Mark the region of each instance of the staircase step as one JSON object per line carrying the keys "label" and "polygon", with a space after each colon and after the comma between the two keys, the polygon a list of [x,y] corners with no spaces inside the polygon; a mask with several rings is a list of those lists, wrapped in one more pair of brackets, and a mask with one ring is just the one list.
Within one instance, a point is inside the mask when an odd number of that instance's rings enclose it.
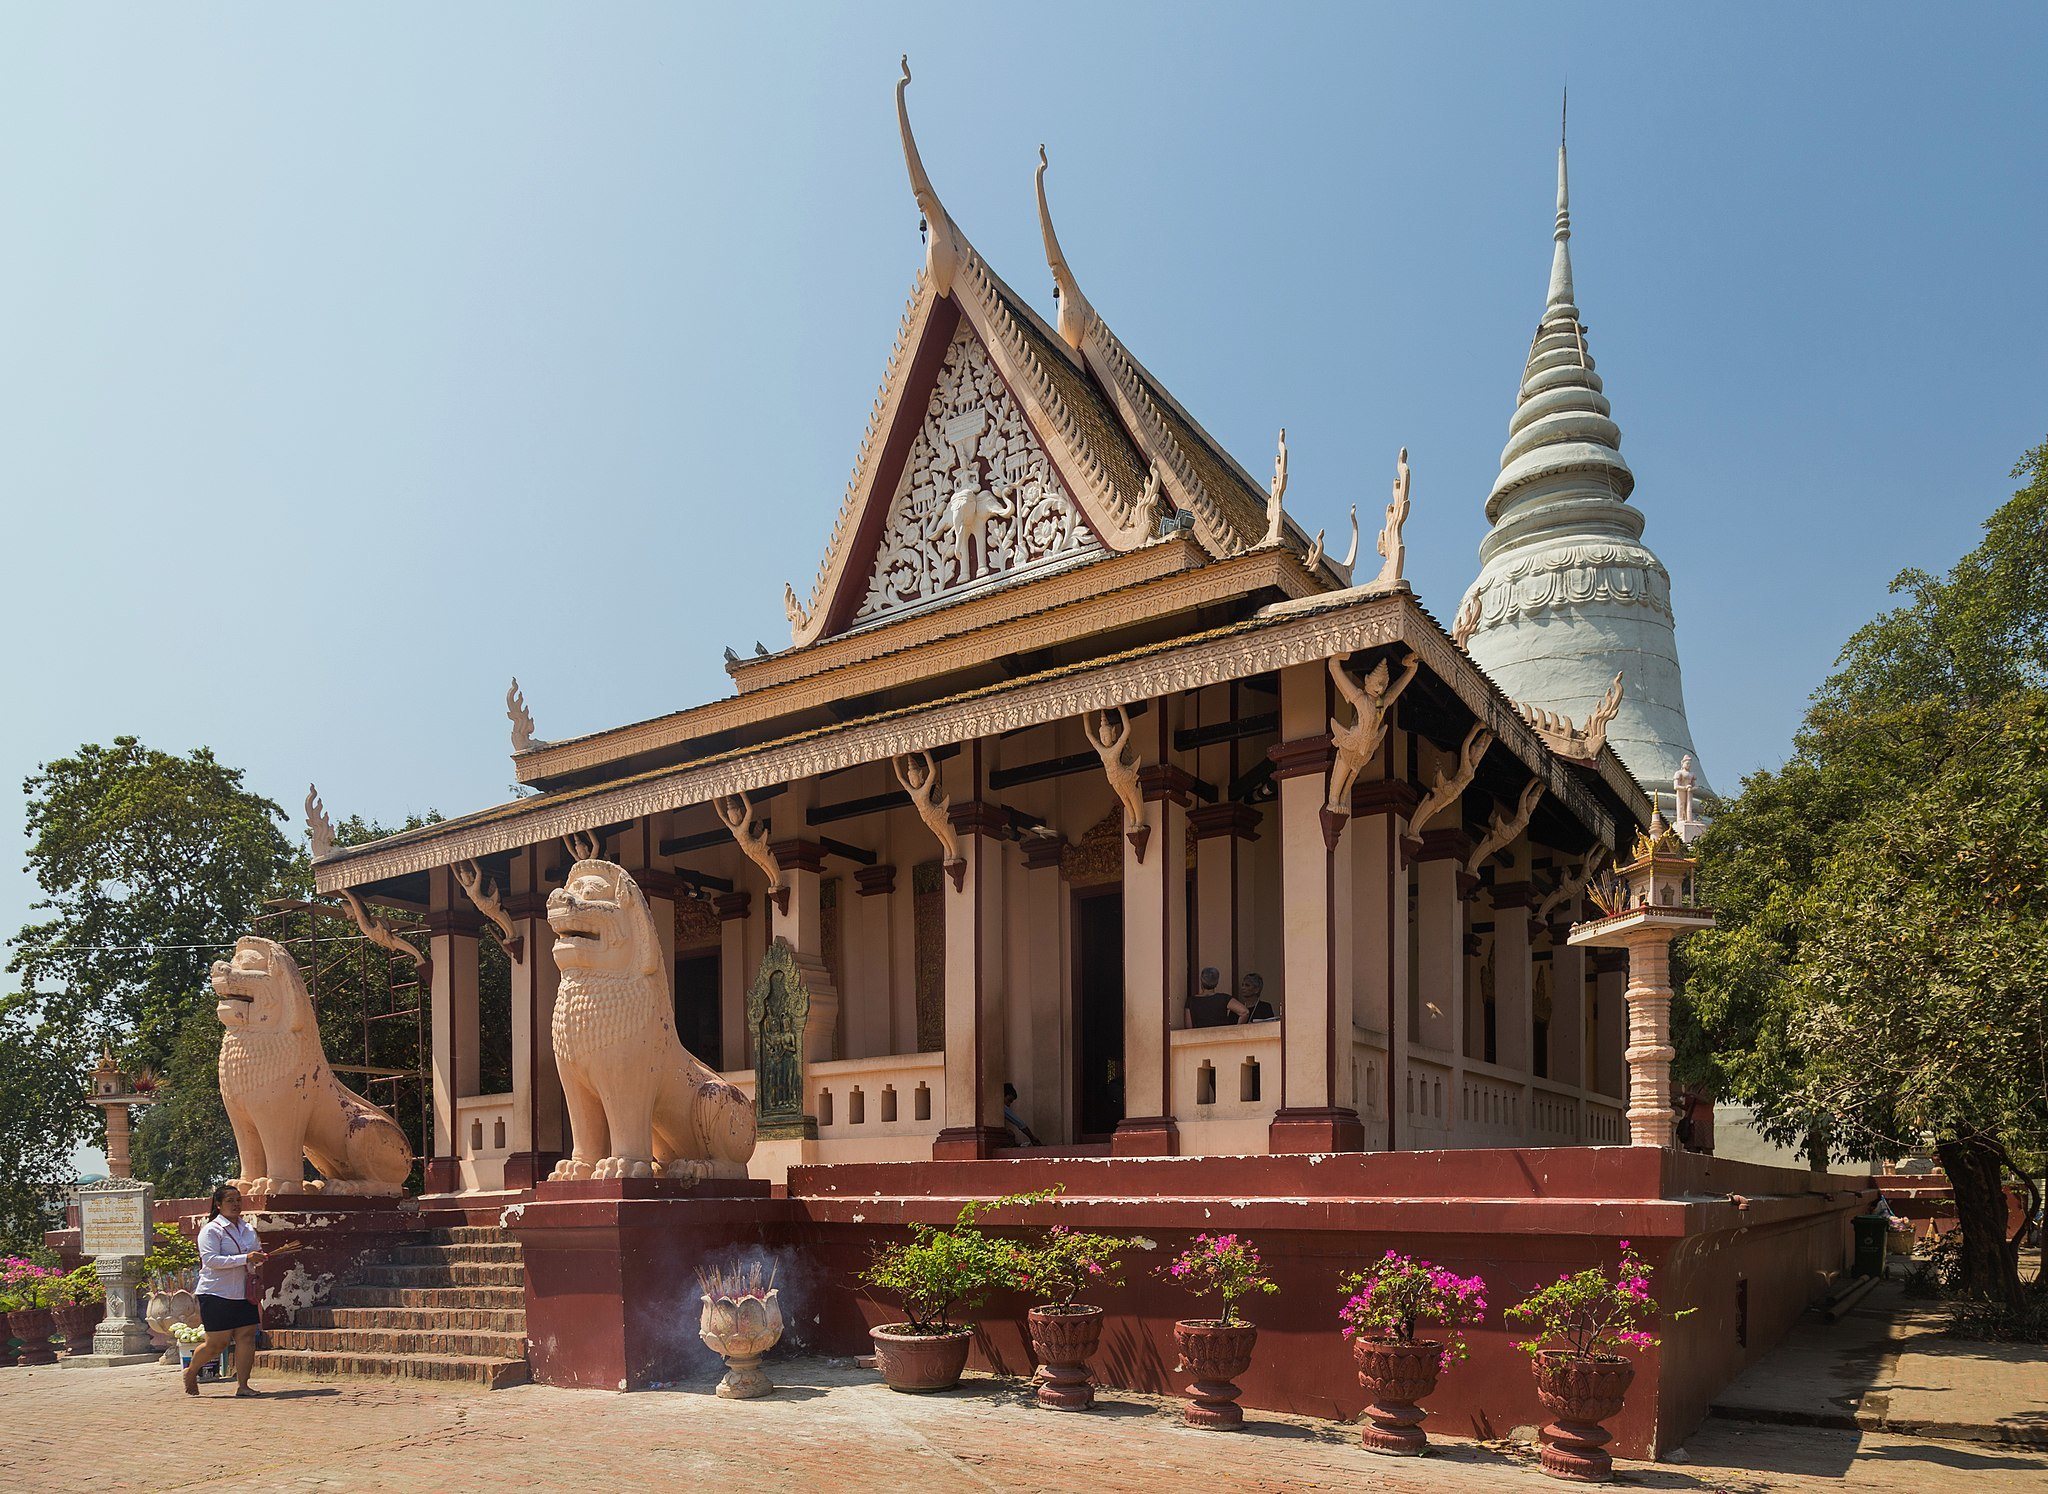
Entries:
{"label": "staircase step", "polygon": [[446,1287],[352,1284],[336,1288],[332,1295],[330,1306],[345,1308],[407,1308],[433,1311],[475,1309],[524,1311],[525,1297],[523,1285]]}
{"label": "staircase step", "polygon": [[463,1382],[491,1388],[528,1383],[529,1369],[525,1359],[454,1355],[371,1355],[267,1348],[256,1355],[257,1367],[278,1372],[317,1376],[346,1376]]}
{"label": "staircase step", "polygon": [[331,1329],[396,1331],[437,1329],[453,1331],[516,1334],[525,1337],[525,1314],[523,1309],[482,1309],[395,1307],[324,1307],[301,1309],[291,1326],[298,1329]]}
{"label": "staircase step", "polygon": [[478,1286],[523,1286],[524,1266],[517,1262],[499,1262],[479,1263],[454,1262],[422,1264],[378,1264],[367,1267],[360,1276],[364,1285],[416,1288]]}
{"label": "staircase step", "polygon": [[422,1356],[492,1358],[523,1358],[527,1343],[523,1333],[460,1331],[437,1326],[417,1329],[318,1329],[294,1327],[267,1331],[271,1346],[279,1350],[369,1356],[384,1358]]}
{"label": "staircase step", "polygon": [[386,1263],[398,1265],[473,1264],[519,1264],[524,1260],[517,1242],[499,1241],[486,1243],[435,1243],[395,1247],[384,1252],[382,1258]]}
{"label": "staircase step", "polygon": [[433,1243],[463,1245],[477,1244],[516,1243],[507,1232],[494,1226],[451,1226],[432,1229],[429,1233]]}

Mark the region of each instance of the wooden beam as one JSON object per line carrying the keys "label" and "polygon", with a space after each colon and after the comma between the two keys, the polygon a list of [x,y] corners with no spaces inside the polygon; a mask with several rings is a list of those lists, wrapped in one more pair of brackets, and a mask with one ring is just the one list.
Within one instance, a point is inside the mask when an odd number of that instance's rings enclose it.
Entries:
{"label": "wooden beam", "polygon": [[819,843],[827,854],[839,857],[862,866],[875,866],[880,858],[876,852],[826,836],[819,836]]}
{"label": "wooden beam", "polygon": [[1174,749],[1181,752],[1277,731],[1279,722],[1278,713],[1272,712],[1218,723],[1208,726],[1179,729],[1174,733]]}

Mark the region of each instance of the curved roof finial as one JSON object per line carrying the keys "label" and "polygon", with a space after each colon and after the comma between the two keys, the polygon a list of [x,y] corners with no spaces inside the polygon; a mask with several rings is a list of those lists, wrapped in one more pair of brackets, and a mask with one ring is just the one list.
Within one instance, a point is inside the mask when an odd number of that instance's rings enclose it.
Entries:
{"label": "curved roof finial", "polygon": [[1572,269],[1568,244],[1571,235],[1569,214],[1566,142],[1565,133],[1568,104],[1568,90],[1560,116],[1560,142],[1558,154],[1558,182],[1556,215],[1554,233],[1555,246],[1547,302],[1552,307],[1574,305],[1574,295]]}
{"label": "curved roof finial", "polygon": [[902,76],[896,86],[896,101],[902,145],[913,194],[925,220],[928,268],[937,294],[948,293],[958,261],[956,233],[922,164],[907,113],[906,90],[912,79],[906,52],[901,58]]}
{"label": "curved roof finial", "polygon": [[1095,315],[1062,253],[1052,222],[1044,182],[1049,163],[1045,147],[1041,143],[1035,181],[1040,224],[1047,261],[1055,282],[1055,295],[1058,302],[1057,326],[1062,339],[1077,352],[1081,350]]}

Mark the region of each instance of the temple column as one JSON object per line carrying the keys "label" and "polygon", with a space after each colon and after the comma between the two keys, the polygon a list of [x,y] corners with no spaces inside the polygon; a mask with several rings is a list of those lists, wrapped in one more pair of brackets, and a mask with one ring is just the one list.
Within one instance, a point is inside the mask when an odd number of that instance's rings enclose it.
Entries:
{"label": "temple column", "polygon": [[1550,1078],[1559,1083],[1577,1088],[1587,1088],[1584,1059],[1586,966],[1584,949],[1566,944],[1569,923],[1552,923],[1548,930],[1551,942],[1550,972],[1552,1011],[1548,1029]]}
{"label": "temple column", "polygon": [[[1402,1117],[1398,1076],[1406,1071],[1409,1037],[1406,1013],[1410,985],[1409,876],[1399,845],[1420,795],[1413,785],[1396,778],[1383,776],[1356,784],[1351,799],[1352,820],[1345,831],[1353,859],[1351,918],[1354,967],[1354,1024],[1383,1032],[1386,1045],[1386,1062],[1379,1095],[1354,1095],[1354,1104],[1363,1111],[1376,1099],[1385,1106],[1387,1149],[1399,1149]],[[1383,774],[1388,745],[1374,771]]]}
{"label": "temple column", "polygon": [[1416,1043],[1455,1065],[1465,1052],[1466,908],[1458,887],[1470,844],[1461,830],[1429,831],[1419,843],[1411,839],[1405,844],[1417,869],[1416,959],[1420,990],[1420,1009]]}
{"label": "temple column", "polygon": [[1214,967],[1220,974],[1219,991],[1234,992],[1239,975],[1237,909],[1239,897],[1239,843],[1256,839],[1260,816],[1252,806],[1234,801],[1194,807],[1187,816],[1196,840],[1196,958],[1198,968]]}
{"label": "temple column", "polygon": [[1027,1072],[1012,1074],[1025,1105],[1024,1117],[1043,1141],[1066,1140],[1073,1108],[1069,1098],[1071,1066],[1069,1062],[1066,951],[1061,925],[1063,883],[1059,871],[1066,842],[1054,835],[1028,837],[1021,844],[1024,873],[1012,895],[1022,901],[1025,926],[1029,931],[1024,957],[1027,985],[1020,997],[1029,1034],[1030,1062]]}
{"label": "temple column", "polygon": [[479,973],[477,940],[481,919],[456,885],[450,868],[442,867],[430,871],[430,904],[426,922],[429,934],[432,1111],[434,1127],[431,1156],[425,1164],[427,1192],[452,1192],[460,1187],[458,1162],[462,1143],[457,1124],[458,1099],[479,1092]]}
{"label": "temple column", "polygon": [[718,896],[713,903],[720,922],[720,994],[722,1049],[718,1065],[726,1072],[750,1068],[753,1062],[751,1034],[746,1030],[746,999],[754,972],[759,962],[761,942],[753,938],[752,893],[737,891]]}
{"label": "temple column", "polygon": [[839,998],[834,978],[824,959],[822,893],[823,847],[810,839],[793,838],[774,841],[770,847],[782,871],[785,891],[777,897],[773,933],[789,941],[811,999],[805,1026],[804,1059],[807,1065],[838,1057]]}
{"label": "temple column", "polygon": [[1628,954],[1623,950],[1595,949],[1592,955],[1595,978],[1593,1087],[1603,1094],[1622,1102],[1627,1098],[1625,1058],[1627,1023],[1626,987],[1628,976]]}
{"label": "temple column", "polygon": [[1628,1073],[1628,1118],[1631,1146],[1673,1147],[1676,1117],[1672,1101],[1671,1064],[1676,1055],[1670,1036],[1670,1013],[1673,996],[1670,974],[1670,929],[1652,927],[1629,943],[1627,992],[1628,1044],[1625,1054]]}
{"label": "temple column", "polygon": [[[945,1126],[933,1143],[933,1160],[968,1160],[987,1157],[1010,1141],[1003,1122],[1002,1086],[1005,1081],[1003,958],[1004,869],[1002,836],[1008,823],[996,805],[972,799],[952,806],[947,815],[958,841],[958,878],[945,876]],[[963,754],[978,790],[980,778],[978,745]]]}
{"label": "temple column", "polygon": [[1496,883],[1493,890],[1494,926],[1493,944],[1496,1053],[1496,1064],[1520,1076],[1520,1100],[1515,1126],[1526,1140],[1532,1125],[1534,1047],[1531,944],[1527,913],[1531,900],[1529,883]]}
{"label": "temple column", "polygon": [[[897,1052],[892,1036],[892,1010],[894,983],[894,955],[890,914],[896,878],[896,866],[886,863],[859,868],[853,878],[857,895],[842,911],[848,946],[847,971],[860,973],[857,981],[859,993],[852,1013],[851,1056],[881,1056]],[[849,973],[850,990],[857,980]]]}
{"label": "temple column", "polygon": [[1178,1147],[1177,1129],[1172,1111],[1170,1033],[1188,987],[1186,964],[1186,835],[1191,776],[1172,764],[1168,702],[1155,699],[1150,718],[1157,739],[1152,755],[1159,760],[1138,772],[1145,819],[1139,826],[1125,825],[1123,855],[1124,953],[1124,1114],[1112,1136],[1113,1153],[1122,1156],[1173,1155]]}
{"label": "temple column", "polygon": [[1352,1151],[1364,1148],[1363,1124],[1347,1102],[1352,1026],[1352,988],[1338,977],[1338,907],[1349,905],[1349,867],[1340,868],[1323,814],[1335,749],[1327,732],[1332,710],[1326,664],[1321,660],[1281,671],[1280,742],[1270,749],[1279,796],[1284,992],[1280,1106],[1269,1127],[1269,1148],[1273,1153]]}
{"label": "temple column", "polygon": [[545,918],[547,891],[541,876],[544,847],[530,847],[514,856],[511,869],[512,889],[504,904],[513,921],[520,957],[510,962],[510,1015],[514,1104],[504,1176],[507,1188],[526,1188],[546,1178],[564,1151],[562,1090],[552,1044],[552,1015],[560,978],[552,956],[553,933]]}

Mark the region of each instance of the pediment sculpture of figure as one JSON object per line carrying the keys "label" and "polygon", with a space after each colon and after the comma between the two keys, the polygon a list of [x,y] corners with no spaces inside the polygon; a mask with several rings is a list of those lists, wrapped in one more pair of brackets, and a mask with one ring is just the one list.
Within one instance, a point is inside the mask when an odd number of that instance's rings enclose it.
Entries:
{"label": "pediment sculpture of figure", "polygon": [[[250,1196],[307,1191],[366,1196],[394,1196],[400,1194],[414,1163],[409,1141],[392,1116],[340,1083],[325,1057],[311,1000],[296,961],[279,942],[247,935],[238,940],[231,959],[213,963],[210,977],[223,1030],[218,1081],[238,1152],[237,1187]],[[307,1159],[323,1175],[318,1183],[301,1181]]]}
{"label": "pediment sculpture of figure", "polygon": [[769,946],[749,992],[746,1011],[748,1027],[754,1043],[756,1084],[755,1101],[757,1123],[762,1134],[769,1136],[815,1136],[815,1123],[806,1115],[803,1049],[812,998],[790,943],[779,935]]}
{"label": "pediment sculpture of figure", "polygon": [[646,898],[629,872],[609,861],[586,857],[572,864],[565,884],[548,897],[547,918],[554,935],[552,954],[562,976],[551,1025],[554,1049],[571,1125],[571,1155],[556,1165],[550,1180],[668,1177],[692,1181],[745,1177],[755,1142],[754,1112],[745,1095],[684,1048],[676,1034],[660,939]]}

